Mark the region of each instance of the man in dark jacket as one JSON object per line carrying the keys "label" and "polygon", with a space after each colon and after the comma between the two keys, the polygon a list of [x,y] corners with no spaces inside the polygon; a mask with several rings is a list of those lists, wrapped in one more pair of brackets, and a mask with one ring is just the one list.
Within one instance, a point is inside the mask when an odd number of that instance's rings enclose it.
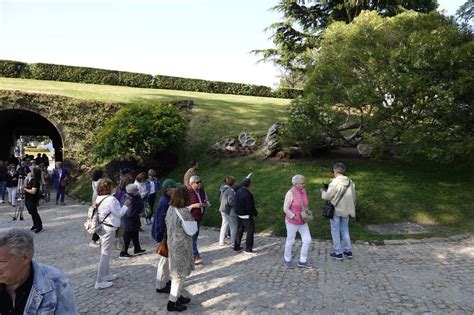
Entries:
{"label": "man in dark jacket", "polygon": [[[166,234],[166,227],[165,220],[171,197],[172,194],[177,185],[175,181],[171,179],[165,179],[162,185],[163,194],[160,198],[157,205],[151,232],[153,239],[158,243],[162,242],[164,237]],[[169,264],[168,257],[158,256],[156,280],[156,289],[157,293],[169,293],[171,286]]]}
{"label": "man in dark jacket", "polygon": [[253,252],[254,234],[254,219],[258,214],[255,205],[253,196],[249,189],[251,182],[252,181],[248,178],[242,182],[242,188],[238,190],[236,194],[235,209],[236,213],[238,217],[238,225],[234,247],[234,251],[239,251],[243,249],[241,246],[241,242],[244,230],[246,230],[246,245],[245,252],[249,253]]}
{"label": "man in dark jacket", "polygon": [[134,184],[130,184],[126,186],[126,196],[128,200],[124,201],[130,204],[127,211],[123,217],[123,222],[125,226],[124,233],[124,251],[121,252],[119,258],[128,258],[132,257],[128,252],[128,248],[131,240],[133,241],[134,249],[134,254],[139,255],[144,254],[146,250],[141,248],[139,240],[139,230],[141,225],[140,218],[140,214],[144,209],[144,203],[140,196],[138,186]]}

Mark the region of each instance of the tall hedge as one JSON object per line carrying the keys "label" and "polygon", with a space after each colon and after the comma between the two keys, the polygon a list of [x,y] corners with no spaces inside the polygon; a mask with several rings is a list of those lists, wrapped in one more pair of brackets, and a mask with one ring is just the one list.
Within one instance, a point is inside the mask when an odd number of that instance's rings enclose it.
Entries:
{"label": "tall hedge", "polygon": [[29,64],[20,62],[4,60],[0,60],[0,77],[17,77],[46,80],[72,82],[94,84],[115,85],[145,88],[152,88],[212,93],[243,95],[265,97],[290,98],[295,98],[301,94],[301,90],[283,89],[279,89],[273,92],[270,87],[258,85],[238,83],[215,81],[158,75],[154,76],[147,74],[82,67],[41,63],[37,63]]}
{"label": "tall hedge", "polygon": [[28,64],[26,63],[16,61],[4,60],[0,60],[0,77],[4,77],[17,78],[23,77],[23,75],[28,67]]}

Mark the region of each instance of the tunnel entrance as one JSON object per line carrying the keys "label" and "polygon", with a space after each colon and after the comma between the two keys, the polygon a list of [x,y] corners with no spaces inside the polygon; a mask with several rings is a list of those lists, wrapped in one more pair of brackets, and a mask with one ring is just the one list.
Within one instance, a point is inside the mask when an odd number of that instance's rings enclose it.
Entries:
{"label": "tunnel entrance", "polygon": [[6,109],[4,110],[0,110],[0,160],[7,160],[14,151],[18,139],[22,136],[48,136],[52,141],[55,152],[54,156],[56,161],[63,161],[63,141],[59,132],[55,126],[47,119],[41,115],[31,111],[18,109]]}

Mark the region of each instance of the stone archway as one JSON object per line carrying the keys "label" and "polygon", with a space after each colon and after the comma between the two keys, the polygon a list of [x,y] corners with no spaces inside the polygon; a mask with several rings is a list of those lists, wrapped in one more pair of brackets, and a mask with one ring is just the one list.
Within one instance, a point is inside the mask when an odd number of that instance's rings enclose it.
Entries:
{"label": "stone archway", "polygon": [[56,160],[61,160],[75,167],[87,167],[93,165],[93,156],[91,150],[95,143],[97,131],[123,105],[118,103],[107,103],[76,99],[63,96],[47,94],[29,93],[20,91],[0,90],[0,159],[5,159],[5,154],[8,158],[10,150],[14,143],[18,133],[24,134],[47,135],[53,140]]}
{"label": "stone archway", "polygon": [[53,141],[53,145],[55,149],[55,161],[63,161],[64,134],[49,120],[40,113],[31,110],[15,108],[13,105],[12,108],[8,108],[0,109],[0,159],[8,159],[9,155],[11,154],[16,142],[20,135],[42,135],[47,136]]}

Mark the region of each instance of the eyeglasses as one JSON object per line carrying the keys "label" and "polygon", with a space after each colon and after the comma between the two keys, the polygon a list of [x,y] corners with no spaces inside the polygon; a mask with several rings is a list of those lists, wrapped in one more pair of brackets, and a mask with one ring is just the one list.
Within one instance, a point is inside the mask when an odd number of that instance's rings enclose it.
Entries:
{"label": "eyeglasses", "polygon": [[193,183],[200,184],[201,184],[201,181],[198,181],[196,182]]}

